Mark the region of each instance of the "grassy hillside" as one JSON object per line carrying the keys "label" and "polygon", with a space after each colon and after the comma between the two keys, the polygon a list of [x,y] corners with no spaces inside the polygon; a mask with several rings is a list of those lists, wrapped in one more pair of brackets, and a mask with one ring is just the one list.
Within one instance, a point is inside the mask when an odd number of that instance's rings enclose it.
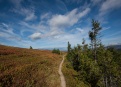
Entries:
{"label": "grassy hillside", "polygon": [[34,86],[39,87],[60,87],[60,79],[58,73],[58,67],[61,61],[61,56],[56,54],[54,54],[50,51],[44,50],[37,50],[27,49],[19,48],[4,46],[0,45],[0,87],[2,86],[3,87],[36,87]]}

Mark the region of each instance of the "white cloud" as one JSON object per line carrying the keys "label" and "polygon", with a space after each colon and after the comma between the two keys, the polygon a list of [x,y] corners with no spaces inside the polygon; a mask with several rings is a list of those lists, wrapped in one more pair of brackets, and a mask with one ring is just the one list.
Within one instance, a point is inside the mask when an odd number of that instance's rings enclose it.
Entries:
{"label": "white cloud", "polygon": [[25,21],[28,21],[36,19],[37,18],[33,13],[31,14],[25,18]]}
{"label": "white cloud", "polygon": [[33,34],[29,36],[32,40],[36,40],[41,38],[41,33],[37,32],[38,33],[33,33]]}
{"label": "white cloud", "polygon": [[76,28],[80,33],[84,32],[84,30],[80,28]]}
{"label": "white cloud", "polygon": [[2,37],[8,40],[11,39],[12,40],[16,40],[20,41],[22,39],[18,36],[20,35],[18,35],[12,31],[15,30],[8,25],[9,24],[1,23],[0,26],[0,31],[1,29],[0,33],[0,37]]}
{"label": "white cloud", "polygon": [[49,18],[50,14],[51,13],[46,13],[42,15],[41,16],[41,20]]}
{"label": "white cloud", "polygon": [[12,11],[21,15],[25,16],[25,19],[23,20],[28,21],[34,20],[38,17],[35,15],[34,8],[33,6],[30,6],[26,8],[23,6],[22,5],[22,1],[24,0],[11,0],[12,4],[13,2],[14,8],[13,7]]}
{"label": "white cloud", "polygon": [[68,26],[72,26],[76,23],[77,23],[79,19],[86,15],[90,10],[90,8],[85,9],[84,11],[80,12],[78,12],[78,9],[75,9],[68,13],[64,15],[55,14],[57,15],[55,15],[48,21],[50,26],[51,26],[52,29],[63,28],[64,26],[64,28]]}
{"label": "white cloud", "polygon": [[100,15],[102,15],[110,11],[121,7],[121,0],[106,0],[102,5],[100,9],[100,13],[101,11]]}
{"label": "white cloud", "polygon": [[102,32],[106,30],[110,29],[110,27],[103,27],[101,31],[99,32]]}
{"label": "white cloud", "polygon": [[41,23],[35,24],[30,24],[26,22],[22,21],[20,21],[22,22],[18,23],[24,27],[24,29],[22,29],[21,35],[23,35],[23,33],[27,31],[34,32],[40,32],[45,34],[46,33],[50,30],[49,29],[48,25],[45,25],[40,22]]}
{"label": "white cloud", "polygon": [[107,36],[108,37],[116,36],[120,34],[121,34],[121,31],[117,31],[119,32],[114,32],[114,33]]}
{"label": "white cloud", "polygon": [[[79,44],[83,43],[81,42],[84,37],[86,41],[86,43],[89,43],[88,38],[88,33],[90,28],[88,27],[86,27],[82,29],[80,28],[76,28],[71,30],[73,31],[62,33],[64,34],[57,35],[53,38],[56,38],[52,40],[54,40],[61,43],[62,42],[67,43],[68,40],[70,42],[72,46],[74,46],[78,44]],[[81,30],[81,34],[80,32]]]}
{"label": "white cloud", "polygon": [[104,41],[105,45],[110,45],[116,43],[120,43],[121,44],[120,40],[121,38],[121,37],[111,37],[109,38],[103,38],[102,41],[103,43]]}
{"label": "white cloud", "polygon": [[[77,23],[78,23],[79,20],[83,17],[89,13],[90,9],[91,8],[88,8],[86,9],[81,12],[80,13],[79,9],[75,9],[63,15],[59,14],[53,15],[52,16],[48,13],[42,15],[41,18],[41,22],[37,24],[31,24],[31,25],[26,22],[22,22],[20,23],[21,25],[26,27],[31,30],[34,30],[30,32],[36,32],[38,33],[34,33],[28,37],[31,38],[33,40],[35,40],[43,38],[54,40],[58,40],[59,42],[68,41],[70,40],[71,42],[73,39],[75,44],[78,41],[80,41],[80,37],[79,37],[79,40],[75,40],[74,39],[78,39],[77,36],[78,38],[78,34],[80,36],[80,34],[82,38],[82,36],[87,37],[85,34],[86,34],[87,30],[78,28],[76,30],[76,27],[74,31],[77,31],[73,34],[70,34],[66,32],[66,28],[69,27],[71,27]],[[46,20],[42,20],[44,19],[46,18]],[[48,17],[49,14],[49,19]]]}
{"label": "white cloud", "polygon": [[25,21],[29,21],[33,20],[37,18],[35,15],[35,14],[34,10],[22,8],[21,11],[22,14],[26,16],[25,19]]}
{"label": "white cloud", "polygon": [[93,4],[94,5],[100,4],[99,3],[103,0],[91,0]]}
{"label": "white cloud", "polygon": [[8,25],[4,23],[1,24],[6,27],[7,29],[8,27]]}
{"label": "white cloud", "polygon": [[4,33],[13,35],[14,33],[12,28],[10,27],[8,27],[10,26],[4,23],[1,23],[1,28],[0,26],[1,30],[0,32],[4,32]]}

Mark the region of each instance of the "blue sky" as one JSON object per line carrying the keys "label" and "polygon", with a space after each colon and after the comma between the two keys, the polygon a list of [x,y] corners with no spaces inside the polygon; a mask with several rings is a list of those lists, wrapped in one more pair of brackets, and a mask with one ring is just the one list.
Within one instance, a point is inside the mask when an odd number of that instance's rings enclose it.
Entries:
{"label": "blue sky", "polygon": [[121,0],[0,0],[0,44],[12,46],[22,47],[29,48],[27,47],[31,46],[34,48],[47,48],[62,47],[66,47],[67,45],[68,40],[72,45],[73,46],[77,44],[81,44],[82,40],[82,38],[85,38],[87,44],[88,43],[89,43],[88,33],[91,28],[92,28],[91,24],[91,20],[93,19],[98,20],[101,24],[102,29],[101,31],[101,35],[102,43],[106,45],[115,44],[121,44]]}

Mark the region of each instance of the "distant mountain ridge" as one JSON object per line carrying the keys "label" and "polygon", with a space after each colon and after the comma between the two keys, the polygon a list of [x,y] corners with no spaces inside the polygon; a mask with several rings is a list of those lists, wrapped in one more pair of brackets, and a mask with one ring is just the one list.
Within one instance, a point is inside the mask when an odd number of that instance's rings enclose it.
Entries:
{"label": "distant mountain ridge", "polygon": [[[55,47],[56,48],[54,49],[58,49],[62,51],[67,51],[67,47]],[[54,48],[54,47],[52,48],[38,48],[41,50],[53,50]]]}
{"label": "distant mountain ridge", "polygon": [[[110,45],[105,48],[108,48],[110,47],[118,50],[121,50],[121,45]],[[67,51],[67,47],[55,47],[56,48],[54,49],[58,49],[62,51]],[[53,50],[54,48],[54,47],[49,47],[47,48],[39,48],[37,49],[44,50]]]}
{"label": "distant mountain ridge", "polygon": [[106,47],[110,47],[116,49],[121,50],[121,45],[110,45]]}

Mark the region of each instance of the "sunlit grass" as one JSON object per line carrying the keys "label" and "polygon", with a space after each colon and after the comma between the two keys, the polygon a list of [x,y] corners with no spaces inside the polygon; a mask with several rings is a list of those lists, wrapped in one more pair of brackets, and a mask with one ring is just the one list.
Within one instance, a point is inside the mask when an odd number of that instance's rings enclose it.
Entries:
{"label": "sunlit grass", "polygon": [[41,87],[60,87],[60,79],[58,73],[58,67],[61,61],[61,55],[54,54],[50,51],[46,50],[37,50],[27,49],[19,48],[4,46],[0,45],[0,87],[6,86],[6,87],[10,86],[19,87]]}

